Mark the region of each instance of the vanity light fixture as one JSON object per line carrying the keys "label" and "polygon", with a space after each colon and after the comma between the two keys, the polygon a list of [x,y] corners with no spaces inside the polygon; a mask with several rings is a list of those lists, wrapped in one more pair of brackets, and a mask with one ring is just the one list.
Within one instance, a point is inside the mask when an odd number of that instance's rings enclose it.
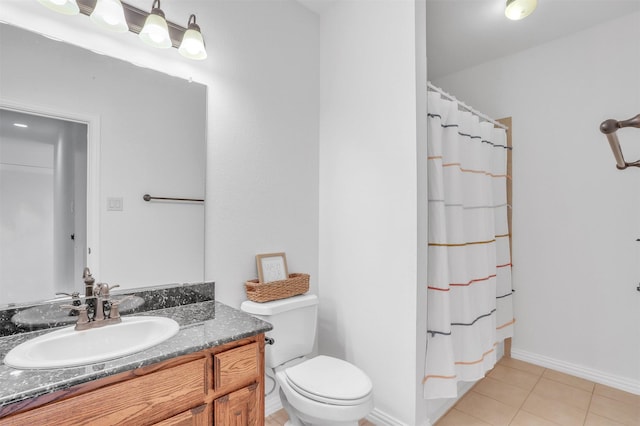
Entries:
{"label": "vanity light fixture", "polygon": [[93,22],[102,27],[117,32],[127,32],[129,28],[126,21],[122,4],[119,0],[97,0],[95,8],[91,14],[90,17]]}
{"label": "vanity light fixture", "polygon": [[92,21],[101,26],[117,32],[124,32],[129,31],[139,35],[144,42],[152,46],[164,48],[175,47],[184,57],[198,60],[205,59],[207,55],[204,42],[200,28],[196,23],[196,18],[194,14],[190,15],[187,28],[166,20],[160,5],[160,0],[154,0],[151,12],[147,12],[124,2],[120,0],[37,0],[42,4],[51,9],[64,14],[82,14],[90,17]]}
{"label": "vanity light fixture", "polygon": [[42,4],[50,9],[63,14],[68,15],[77,15],[80,10],[76,0],[37,0]]}
{"label": "vanity light fixture", "polygon": [[143,27],[138,36],[146,43],[154,47],[161,48],[168,48],[172,46],[171,39],[169,35],[168,26],[166,21],[164,12],[160,8],[160,0],[154,0],[151,12],[146,19]]}
{"label": "vanity light fixture", "polygon": [[515,20],[520,20],[530,15],[535,9],[537,5],[537,0],[507,0],[505,11],[505,15],[508,19]]}
{"label": "vanity light fixture", "polygon": [[207,56],[203,38],[199,27],[196,23],[196,16],[193,14],[189,16],[188,27],[184,34],[182,41],[178,50],[181,55],[190,59],[202,60],[206,58]]}

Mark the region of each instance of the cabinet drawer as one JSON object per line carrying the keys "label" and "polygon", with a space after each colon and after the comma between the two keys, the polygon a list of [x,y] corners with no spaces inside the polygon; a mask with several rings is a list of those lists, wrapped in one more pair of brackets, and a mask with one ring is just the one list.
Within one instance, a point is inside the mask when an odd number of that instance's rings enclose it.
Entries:
{"label": "cabinet drawer", "polygon": [[211,404],[205,404],[187,411],[179,414],[161,422],[155,424],[154,426],[208,426],[212,424]]}
{"label": "cabinet drawer", "polygon": [[257,342],[225,351],[214,355],[214,386],[216,391],[236,389],[258,380],[259,371],[258,358],[260,354]]}
{"label": "cabinet drawer", "polygon": [[[54,424],[95,425],[147,425],[155,423],[187,410],[204,401],[206,389],[206,358],[197,360],[104,387],[91,392],[44,406],[34,410],[15,415],[6,419],[7,423],[13,426],[24,425]],[[3,419],[0,424],[5,424]]]}

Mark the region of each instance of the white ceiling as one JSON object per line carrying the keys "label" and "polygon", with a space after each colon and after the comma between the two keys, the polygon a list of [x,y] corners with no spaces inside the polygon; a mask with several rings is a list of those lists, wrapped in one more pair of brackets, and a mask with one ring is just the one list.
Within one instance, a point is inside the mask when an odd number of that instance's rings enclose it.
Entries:
{"label": "white ceiling", "polygon": [[[434,79],[447,74],[465,69],[475,65],[524,50],[576,32],[609,20],[640,10],[640,0],[538,0],[538,7],[530,16],[520,21],[511,21],[505,18],[504,11],[505,0],[427,0],[427,53],[429,78]],[[640,38],[640,18],[638,28]],[[622,54],[635,54],[632,52],[626,52]]]}
{"label": "white ceiling", "polygon": [[[505,18],[504,11],[506,0],[427,0],[427,50],[429,79],[433,79],[530,48],[573,33],[612,19],[640,10],[640,0],[538,0],[538,6],[532,15],[521,21],[511,21]],[[370,0],[297,0],[303,5],[319,14],[338,1],[372,1]],[[640,38],[640,21],[638,24]]]}

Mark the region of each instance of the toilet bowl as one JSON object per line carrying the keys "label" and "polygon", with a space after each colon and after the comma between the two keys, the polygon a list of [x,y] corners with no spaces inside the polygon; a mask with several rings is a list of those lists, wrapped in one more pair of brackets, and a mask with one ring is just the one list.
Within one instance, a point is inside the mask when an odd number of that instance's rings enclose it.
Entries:
{"label": "toilet bowl", "polygon": [[312,351],[316,333],[317,311],[318,300],[316,295],[302,295],[265,303],[244,301],[240,309],[273,324],[273,330],[266,335],[273,339],[273,345],[267,345],[265,349],[266,367],[275,371],[275,379],[279,386],[279,395],[283,406],[289,416],[288,426],[357,426],[359,420],[365,417],[373,410],[374,403],[371,379],[362,370],[348,362],[337,358],[323,355],[307,358]]}
{"label": "toilet bowl", "polygon": [[[318,356],[290,366],[276,369],[276,379],[280,387],[280,396],[286,411],[290,414],[291,426],[306,425],[357,425],[359,420],[363,418],[373,410],[373,398],[371,381],[360,369],[345,361],[336,358],[325,356]],[[296,418],[301,420],[305,423],[295,423]]]}

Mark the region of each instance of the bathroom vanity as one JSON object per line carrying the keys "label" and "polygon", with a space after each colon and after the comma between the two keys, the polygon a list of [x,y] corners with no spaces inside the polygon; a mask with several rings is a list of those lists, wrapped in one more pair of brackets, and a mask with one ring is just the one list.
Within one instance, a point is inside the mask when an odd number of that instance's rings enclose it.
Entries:
{"label": "bathroom vanity", "polygon": [[[264,334],[272,325],[216,301],[211,300],[139,313],[135,315],[167,316],[181,324],[178,334],[159,345],[135,354],[101,363],[68,368],[44,370],[17,370],[0,363],[0,425],[69,424],[113,425],[118,424],[153,425],[262,425],[264,421]],[[0,338],[0,359],[15,345],[46,331],[10,335]],[[99,341],[91,349],[100,350]]]}

